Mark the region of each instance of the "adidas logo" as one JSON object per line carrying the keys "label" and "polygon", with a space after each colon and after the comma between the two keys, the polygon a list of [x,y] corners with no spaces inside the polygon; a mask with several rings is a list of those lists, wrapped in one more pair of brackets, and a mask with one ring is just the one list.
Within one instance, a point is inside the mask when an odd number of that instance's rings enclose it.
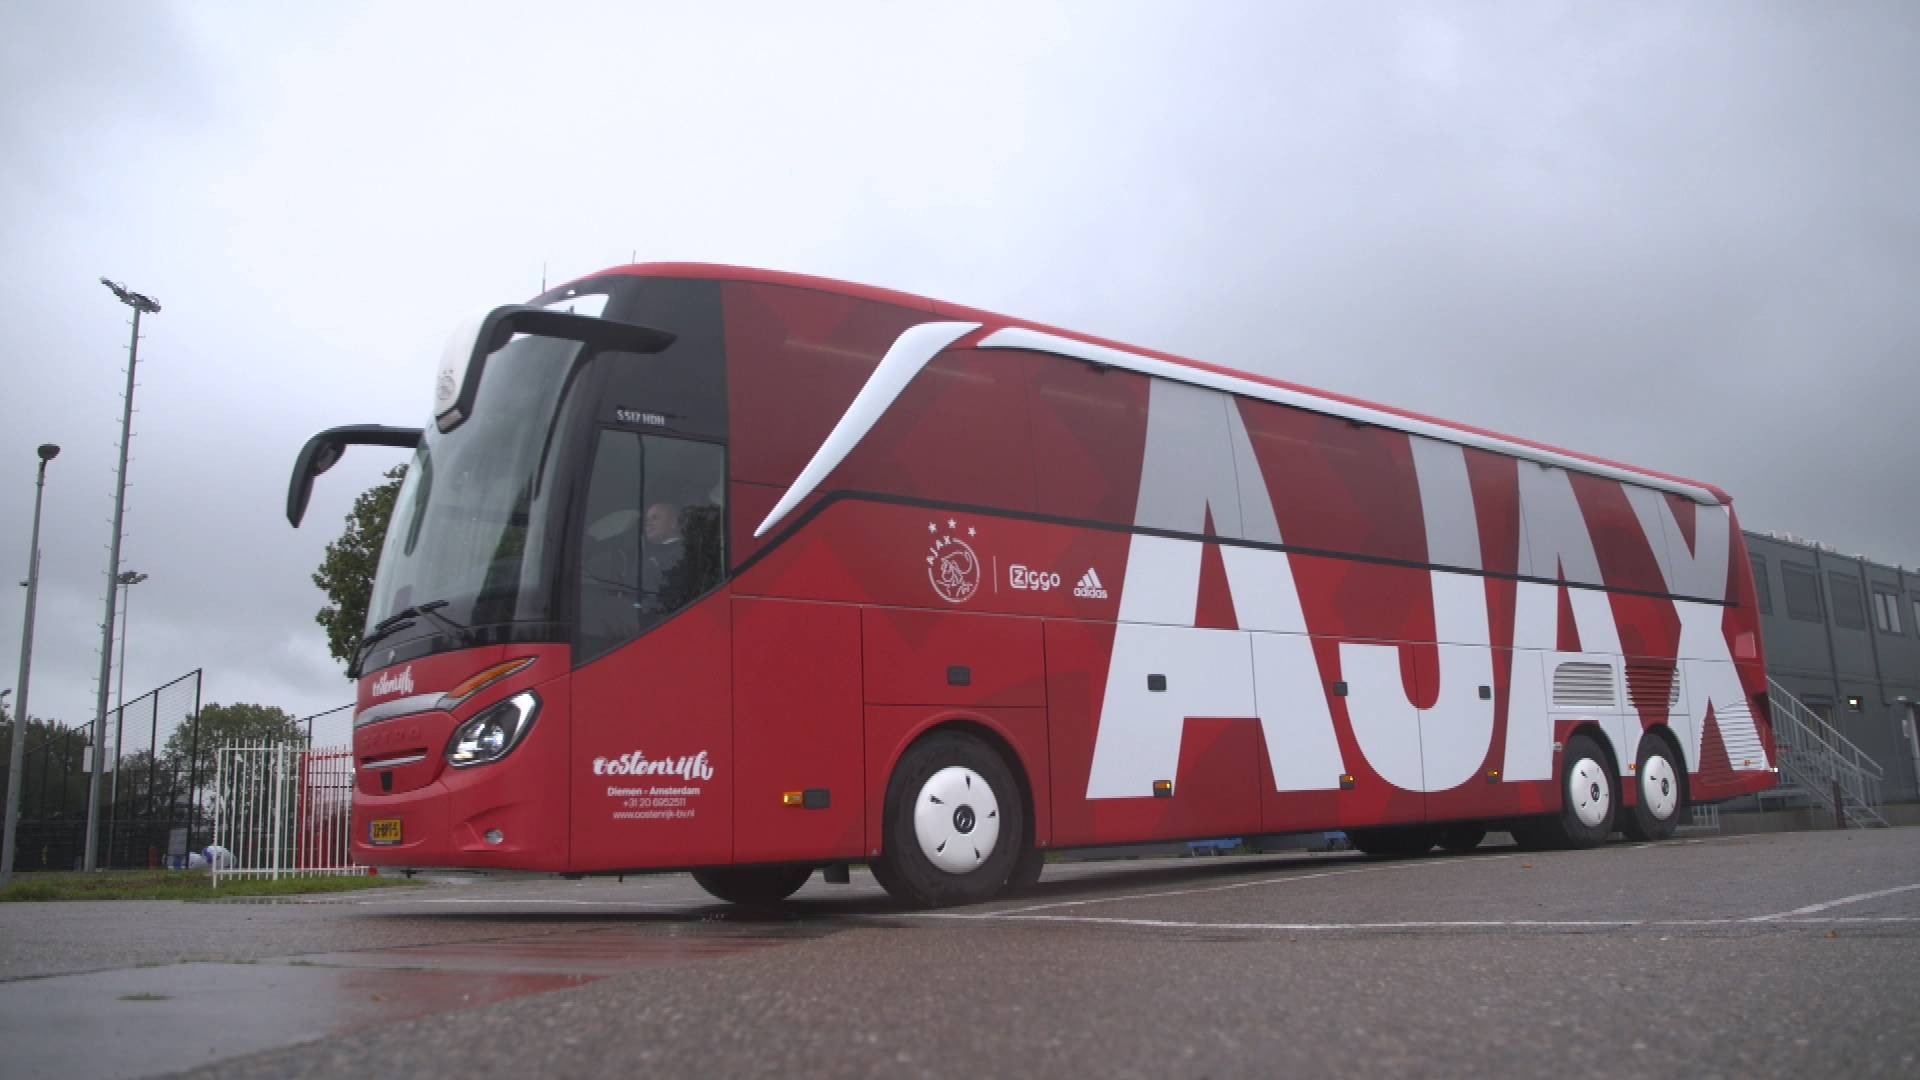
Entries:
{"label": "adidas logo", "polygon": [[1073,595],[1082,598],[1104,599],[1108,598],[1108,593],[1094,569],[1089,568],[1073,589]]}

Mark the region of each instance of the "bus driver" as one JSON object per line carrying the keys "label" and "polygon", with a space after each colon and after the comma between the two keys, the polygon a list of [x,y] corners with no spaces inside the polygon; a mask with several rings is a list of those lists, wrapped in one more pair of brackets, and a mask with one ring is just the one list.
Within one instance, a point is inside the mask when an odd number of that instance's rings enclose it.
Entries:
{"label": "bus driver", "polygon": [[641,588],[642,606],[648,610],[657,610],[665,606],[661,598],[661,592],[684,553],[678,508],[669,502],[657,502],[648,507],[644,515],[641,551]]}

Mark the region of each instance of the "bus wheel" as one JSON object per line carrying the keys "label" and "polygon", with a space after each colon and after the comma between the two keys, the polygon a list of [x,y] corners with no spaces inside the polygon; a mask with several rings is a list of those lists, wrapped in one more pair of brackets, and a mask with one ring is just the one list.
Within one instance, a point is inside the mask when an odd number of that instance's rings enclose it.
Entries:
{"label": "bus wheel", "polygon": [[731,903],[747,905],[769,905],[783,901],[803,886],[812,874],[812,866],[777,866],[715,867],[691,871],[693,878],[703,889],[717,898]]}
{"label": "bus wheel", "polygon": [[1019,792],[1012,773],[1000,756],[979,739],[961,733],[935,733],[909,747],[896,767],[888,788],[883,838],[885,871],[876,870],[876,878],[897,899],[919,906],[941,906],[981,902],[993,896],[1011,878],[1025,831]]}
{"label": "bus wheel", "polygon": [[1353,847],[1366,854],[1380,856],[1415,856],[1424,854],[1432,848],[1439,839],[1439,831],[1429,826],[1389,826],[1346,830]]}
{"label": "bus wheel", "polygon": [[1470,823],[1462,823],[1444,827],[1440,832],[1438,838],[1439,846],[1450,852],[1464,852],[1476,849],[1486,837],[1488,831],[1484,826]]}
{"label": "bus wheel", "polygon": [[1593,739],[1585,735],[1576,735],[1567,740],[1563,756],[1562,807],[1558,817],[1559,830],[1568,848],[1596,848],[1605,843],[1615,827],[1616,809],[1614,795],[1616,783],[1606,755]]}
{"label": "bus wheel", "polygon": [[1621,830],[1628,838],[1638,841],[1660,841],[1670,838],[1677,827],[1684,801],[1684,793],[1670,744],[1660,735],[1649,733],[1641,741],[1636,772],[1636,804],[1620,822]]}

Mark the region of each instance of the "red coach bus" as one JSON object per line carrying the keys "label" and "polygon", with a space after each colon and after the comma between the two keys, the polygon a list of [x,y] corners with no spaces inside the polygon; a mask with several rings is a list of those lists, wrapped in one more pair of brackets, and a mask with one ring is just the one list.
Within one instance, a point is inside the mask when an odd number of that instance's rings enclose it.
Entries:
{"label": "red coach bus", "polygon": [[972,902],[1036,880],[1048,848],[1340,828],[1371,854],[1471,848],[1495,827],[1541,847],[1669,836],[1687,808],[1774,785],[1754,587],[1728,498],[1713,487],[1270,379],[908,295],[820,279],[712,265],[652,264],[616,268],[489,314],[454,335],[425,431],[362,425],[318,434],[297,461],[287,512],[297,526],[313,482],[351,443],[411,447],[356,660],[354,857],[367,864],[598,873],[686,867],[715,896],[744,903],[782,900],[816,869],[867,863],[890,893],[919,905]]}

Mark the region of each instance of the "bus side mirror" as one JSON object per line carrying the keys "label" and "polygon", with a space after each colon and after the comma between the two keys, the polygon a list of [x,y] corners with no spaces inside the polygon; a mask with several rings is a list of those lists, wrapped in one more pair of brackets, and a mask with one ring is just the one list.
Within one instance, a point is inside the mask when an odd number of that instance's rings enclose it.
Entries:
{"label": "bus side mirror", "polygon": [[293,527],[299,527],[309,503],[314,479],[339,461],[347,445],[379,445],[406,448],[417,446],[423,435],[422,429],[391,427],[380,425],[355,425],[329,429],[310,438],[298,454],[290,482],[286,508],[288,520]]}
{"label": "bus side mirror", "polygon": [[677,339],[674,334],[631,323],[522,305],[506,305],[461,325],[447,345],[436,381],[434,414],[437,427],[443,434],[462,424],[471,414],[488,357],[519,333],[575,341],[594,349],[649,354],[665,351]]}

